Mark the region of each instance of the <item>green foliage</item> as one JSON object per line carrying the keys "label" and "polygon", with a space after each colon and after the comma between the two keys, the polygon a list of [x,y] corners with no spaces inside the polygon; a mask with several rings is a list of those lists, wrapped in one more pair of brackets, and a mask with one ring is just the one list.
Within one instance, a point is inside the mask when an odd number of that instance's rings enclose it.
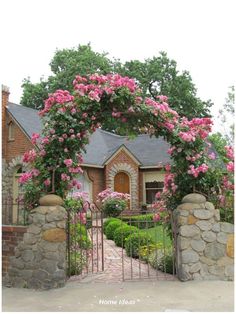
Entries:
{"label": "green foliage", "polygon": [[103,223],[103,227],[104,231],[105,229],[110,222],[119,221],[121,220],[117,218],[109,217],[111,218],[107,218]]}
{"label": "green foliage", "polygon": [[157,251],[152,252],[148,259],[148,261],[152,267],[163,272],[173,274],[173,263],[174,261],[172,252],[170,250],[165,252]]}
{"label": "green foliage", "polygon": [[92,247],[92,245],[87,233],[87,230],[85,226],[79,223],[75,224],[70,223],[70,241],[71,241],[70,245],[73,249],[73,246],[79,247],[81,249],[88,249]]}
{"label": "green foliage", "polygon": [[70,264],[68,268],[67,266],[67,276],[81,275],[83,269],[86,265],[86,256],[84,252],[81,252],[75,251],[70,254]]}
{"label": "green foliage", "polygon": [[149,260],[149,258],[153,252],[157,252],[158,250],[163,248],[163,244],[161,243],[156,243],[154,244],[145,245],[141,247],[140,246],[139,253],[139,258],[143,260],[144,261],[148,262]]}
{"label": "green foliage", "polygon": [[143,232],[136,232],[138,233],[131,234],[131,235],[127,237],[125,244],[125,248],[127,255],[136,258],[138,258],[140,253],[140,250],[142,246],[146,246],[153,245],[154,243],[150,235],[147,234]]}
{"label": "green foliage", "polygon": [[64,201],[64,204],[66,209],[71,211],[72,212],[78,212],[82,210],[83,208],[83,200],[78,198],[71,197],[67,197]]}
{"label": "green foliage", "polygon": [[227,144],[233,146],[234,144],[234,132],[235,126],[234,122],[235,110],[235,86],[230,86],[228,92],[226,100],[225,98],[225,103],[221,107],[218,114],[218,118],[220,122],[221,127],[223,131],[223,136],[222,136],[227,142]]}
{"label": "green foliage", "polygon": [[172,240],[170,235],[168,231],[165,226],[161,225],[157,225],[153,228],[152,228],[144,230],[146,233],[152,237],[153,241],[159,245],[165,246],[167,248],[171,248],[172,246]]}
{"label": "green foliage", "polygon": [[53,74],[46,80],[41,79],[40,82],[35,84],[31,82],[29,78],[24,80],[22,85],[23,89],[23,94],[20,102],[25,106],[34,108],[35,109],[43,109],[44,101],[48,97],[48,93],[53,93],[55,90],[60,89],[72,91],[73,87],[72,83],[76,75],[86,75],[94,73],[106,74],[112,72],[112,62],[106,57],[107,53],[100,53],[94,52],[89,44],[87,45],[79,45],[77,48],[57,50],[50,63],[51,70]]}
{"label": "green foliage", "polygon": [[123,224],[123,225],[117,228],[114,233],[114,241],[116,245],[120,247],[124,247],[125,243],[127,237],[132,234],[139,231],[139,229],[135,227]]}
{"label": "green foliage", "polygon": [[122,211],[127,207],[127,201],[119,199],[115,199],[109,198],[111,199],[106,200],[103,205],[102,208],[103,211],[105,216],[111,217],[115,217],[119,216]]}
{"label": "green foliage", "polygon": [[116,229],[120,227],[120,226],[125,223],[123,223],[120,219],[120,221],[114,221],[109,223],[106,227],[104,231],[105,235],[106,235],[107,239],[113,240],[114,238],[114,233]]}
{"label": "green foliage", "polygon": [[[226,138],[220,133],[219,132],[209,135],[209,139],[220,158],[220,161],[227,162],[227,159],[225,155],[225,146],[227,145],[227,141]],[[215,159],[214,163],[218,162]],[[216,166],[220,166],[220,163],[219,165]],[[222,168],[221,170],[223,170]]]}
{"label": "green foliage", "polygon": [[[199,99],[196,95],[196,89],[191,77],[187,70],[180,73],[177,70],[177,65],[176,61],[169,59],[165,52],[161,52],[159,56],[147,59],[142,62],[138,60],[131,60],[123,64],[119,61],[109,59],[106,53],[99,53],[92,50],[90,44],[86,45],[79,45],[77,48],[57,50],[50,63],[51,70],[53,74],[46,80],[41,79],[39,83],[33,84],[29,78],[24,80],[22,85],[23,89],[23,94],[21,99],[21,103],[26,106],[39,109],[43,107],[44,100],[47,98],[47,94],[53,92],[58,89],[72,91],[72,85],[75,75],[88,75],[94,73],[106,74],[115,72],[127,76],[135,78],[139,84],[143,91],[143,96],[150,96],[150,91],[154,98],[157,94],[168,95],[170,106],[180,114],[190,118],[195,117],[201,117],[209,115],[210,101],[205,102]],[[113,128],[111,122],[104,123],[103,128],[113,132],[117,127],[117,120],[113,120]],[[121,127],[120,134],[124,132]]]}
{"label": "green foliage", "polygon": [[139,227],[137,228],[142,229],[153,228],[156,224],[153,220],[153,215],[155,214],[147,214],[143,215],[127,216],[121,216],[120,218],[128,224],[132,226]]}
{"label": "green foliage", "polygon": [[42,78],[41,78],[39,83],[35,83],[35,84],[30,81],[30,78],[26,78],[28,79],[24,79],[21,87],[23,88],[23,94],[21,98],[21,102],[24,106],[39,110],[40,108],[41,110],[44,104],[44,100],[48,98],[49,89],[48,88],[48,82],[43,80]]}
{"label": "green foliage", "polygon": [[177,111],[182,116],[186,116],[188,118],[210,116],[209,108],[213,105],[209,101],[205,102],[199,99],[196,95],[196,88],[188,71],[184,71],[180,74],[177,69],[177,65],[176,61],[169,59],[165,52],[160,52],[160,56],[147,59],[143,62],[136,60],[131,60],[123,65],[117,66],[116,70],[121,72],[117,72],[124,76],[124,75],[135,78],[139,82],[143,92],[143,96],[150,96],[150,92],[153,97],[157,95],[167,95],[169,99],[168,102],[171,108]]}

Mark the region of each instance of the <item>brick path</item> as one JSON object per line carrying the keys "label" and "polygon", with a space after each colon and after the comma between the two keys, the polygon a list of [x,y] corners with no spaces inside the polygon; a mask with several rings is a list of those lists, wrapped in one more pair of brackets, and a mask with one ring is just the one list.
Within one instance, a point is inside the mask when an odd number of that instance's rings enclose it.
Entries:
{"label": "brick path", "polygon": [[110,283],[134,280],[177,280],[175,276],[158,271],[151,267],[150,265],[143,262],[138,259],[131,258],[127,256],[125,250],[121,248],[116,246],[112,240],[107,240],[105,236],[103,241],[104,245],[104,271],[102,271],[102,244],[100,228],[96,230],[93,230],[93,241],[94,245],[93,252],[93,259],[91,256],[90,259],[88,270],[84,270],[82,274],[78,276],[74,276],[69,279],[69,281],[73,281],[78,280],[85,283],[88,282],[95,282]]}

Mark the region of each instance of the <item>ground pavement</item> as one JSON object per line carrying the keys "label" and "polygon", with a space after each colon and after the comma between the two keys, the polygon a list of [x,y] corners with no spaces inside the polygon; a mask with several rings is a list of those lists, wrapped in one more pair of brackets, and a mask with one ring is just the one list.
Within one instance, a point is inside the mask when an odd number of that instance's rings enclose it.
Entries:
{"label": "ground pavement", "polygon": [[46,291],[36,291],[27,289],[9,288],[3,288],[3,293],[2,310],[5,312],[73,312],[174,312],[184,312],[188,311],[199,312],[233,312],[234,308],[233,302],[234,292],[233,293],[234,286],[233,282],[215,281],[192,281],[188,282],[172,281],[127,282],[119,283],[80,283],[75,281],[68,283],[64,288]]}

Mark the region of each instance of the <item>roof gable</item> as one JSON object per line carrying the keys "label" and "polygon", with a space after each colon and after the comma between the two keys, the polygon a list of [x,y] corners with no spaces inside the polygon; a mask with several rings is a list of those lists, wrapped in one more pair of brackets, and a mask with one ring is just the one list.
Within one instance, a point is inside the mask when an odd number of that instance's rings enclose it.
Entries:
{"label": "roof gable", "polygon": [[104,163],[104,165],[106,165],[110,163],[120,152],[124,151],[124,153],[128,155],[137,165],[141,165],[141,163],[133,154],[123,143],[122,145],[115,150],[108,158]]}

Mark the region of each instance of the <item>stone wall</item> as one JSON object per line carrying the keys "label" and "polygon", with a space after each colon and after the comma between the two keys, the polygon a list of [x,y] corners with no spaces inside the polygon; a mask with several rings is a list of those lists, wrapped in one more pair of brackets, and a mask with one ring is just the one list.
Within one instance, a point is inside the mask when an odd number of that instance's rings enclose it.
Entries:
{"label": "stone wall", "polygon": [[203,195],[193,193],[184,197],[181,203],[174,212],[174,219],[176,223],[177,233],[177,275],[181,281],[194,280],[233,280],[234,272],[234,225],[224,222],[220,222],[220,217],[219,210],[214,208],[213,204],[207,201]]}
{"label": "stone wall", "polygon": [[15,249],[19,243],[23,240],[23,236],[27,229],[26,227],[22,226],[2,226],[2,276],[5,276],[8,270],[9,266],[9,260],[11,256],[14,256],[14,253]]}
{"label": "stone wall", "polygon": [[5,278],[5,285],[9,286],[39,289],[48,289],[61,287],[65,285],[66,277],[66,234],[65,230],[66,224],[66,210],[61,206],[63,202],[62,199],[54,195],[48,195],[40,199],[40,206],[32,210],[29,219],[30,224],[23,238],[23,242],[20,243],[15,250],[15,256],[10,258],[10,264],[7,276]]}

